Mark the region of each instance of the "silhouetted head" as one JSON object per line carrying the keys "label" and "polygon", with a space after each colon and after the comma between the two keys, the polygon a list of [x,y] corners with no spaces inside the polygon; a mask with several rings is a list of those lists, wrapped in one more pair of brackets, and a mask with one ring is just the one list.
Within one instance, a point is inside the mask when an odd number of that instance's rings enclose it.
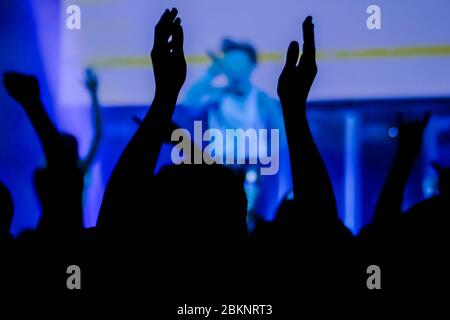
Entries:
{"label": "silhouetted head", "polygon": [[247,237],[246,220],[247,200],[242,180],[226,167],[218,165],[180,165],[164,167],[158,174],[156,180],[159,208],[163,211],[158,214],[166,216],[167,229],[171,230],[170,234],[174,237],[183,239],[187,242],[201,242],[206,244],[229,243],[235,243]]}
{"label": "silhouetted head", "polygon": [[81,229],[82,219],[82,203],[83,175],[80,169],[75,166],[69,167],[63,169],[48,167],[35,170],[34,175],[34,183],[41,207],[42,211],[42,215],[39,224],[40,229],[45,228],[64,232],[70,229],[77,230]]}
{"label": "silhouetted head", "polygon": [[64,145],[64,155],[63,160],[59,163],[35,170],[34,175],[34,184],[42,210],[42,214],[38,228],[43,229],[64,233],[70,230],[76,231],[80,229],[82,224],[82,201],[83,181],[84,177],[83,172],[79,165],[78,144],[77,139],[72,135],[64,133],[61,135]]}
{"label": "silhouetted head", "polygon": [[54,211],[54,208],[60,207],[60,202],[66,201],[67,199],[66,195],[76,195],[81,192],[80,179],[81,172],[79,172],[78,162],[79,158],[78,151],[78,143],[76,138],[72,135],[65,133],[61,134],[65,146],[65,150],[67,158],[70,163],[66,163],[62,164],[64,175],[62,175],[58,172],[59,168],[50,168],[48,167],[36,169],[34,173],[34,184],[43,212],[49,212]]}
{"label": "silhouetted head", "polygon": [[251,75],[257,64],[257,54],[255,49],[250,43],[238,42],[228,39],[223,39],[222,46],[223,57],[220,62],[220,63],[229,81],[229,87],[238,87],[235,89],[241,89],[240,87],[249,83]]}
{"label": "silhouetted head", "polygon": [[13,217],[14,208],[13,201],[12,197],[7,187],[0,181],[0,234],[8,234],[9,232]]}
{"label": "silhouetted head", "polygon": [[[410,237],[407,241],[411,242],[418,241],[422,243],[435,248],[441,247],[445,247],[449,239],[448,229],[450,224],[450,169],[442,166],[435,162],[431,162],[432,166],[437,172],[439,177],[439,195],[424,200],[418,203],[408,210],[404,216],[404,228],[406,237]],[[424,248],[429,248],[425,245],[423,244]]]}
{"label": "silhouetted head", "polygon": [[450,168],[441,166],[436,162],[432,162],[432,165],[438,174],[439,180],[438,189],[439,187],[439,193],[443,195],[447,195],[450,196]]}

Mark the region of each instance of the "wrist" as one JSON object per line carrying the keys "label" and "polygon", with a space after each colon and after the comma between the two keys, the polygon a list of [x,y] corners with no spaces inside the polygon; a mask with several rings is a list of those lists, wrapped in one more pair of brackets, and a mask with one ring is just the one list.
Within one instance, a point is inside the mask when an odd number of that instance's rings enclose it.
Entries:
{"label": "wrist", "polygon": [[98,93],[97,89],[88,88],[90,89],[88,90],[90,94],[91,97],[93,98],[97,98],[98,94]]}
{"label": "wrist", "polygon": [[31,112],[39,108],[43,107],[43,105],[40,99],[41,98],[31,98],[33,99],[26,100],[21,102],[21,104],[27,112]]}
{"label": "wrist", "polygon": [[307,120],[306,113],[306,102],[292,102],[294,101],[285,102],[281,101],[281,105],[284,117],[288,119],[289,121],[292,117],[292,120],[296,122],[300,120]]}
{"label": "wrist", "polygon": [[281,103],[283,107],[294,108],[298,108],[302,107],[305,108],[307,99],[306,98],[296,97],[281,97],[280,95],[280,103]]}
{"label": "wrist", "polygon": [[178,90],[173,90],[161,89],[157,88],[155,91],[155,95],[152,104],[155,104],[162,103],[166,105],[171,105],[171,104],[175,105],[177,101],[179,92]]}
{"label": "wrist", "polygon": [[91,98],[92,102],[94,105],[98,105],[99,104],[98,101],[99,103],[97,92],[93,92],[92,94],[91,92]]}

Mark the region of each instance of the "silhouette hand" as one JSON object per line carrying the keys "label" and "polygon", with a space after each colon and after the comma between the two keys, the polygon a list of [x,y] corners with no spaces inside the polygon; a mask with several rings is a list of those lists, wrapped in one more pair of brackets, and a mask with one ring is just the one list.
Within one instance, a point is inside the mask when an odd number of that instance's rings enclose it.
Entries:
{"label": "silhouette hand", "polygon": [[9,95],[20,104],[26,108],[30,107],[34,105],[40,101],[40,92],[39,85],[38,81],[35,76],[29,75],[13,72],[8,72],[4,74],[4,85]]}
{"label": "silhouette hand", "polygon": [[431,115],[428,111],[421,120],[407,121],[404,120],[401,114],[398,115],[399,138],[398,139],[398,153],[402,155],[410,157],[414,157],[418,155],[420,151],[422,143],[423,134]]}
{"label": "silhouette hand", "polygon": [[304,41],[302,54],[299,62],[299,45],[297,41],[292,41],[289,46],[287,53],[286,62],[281,74],[279,78],[277,91],[282,103],[296,104],[305,103],[309,92],[317,72],[315,56],[314,26],[312,22],[312,17],[308,16],[303,23],[303,37]]}
{"label": "silhouette hand", "polygon": [[93,70],[89,68],[88,67],[85,71],[85,86],[91,94],[93,94],[97,93],[98,85],[98,81],[97,76]]}
{"label": "silhouette hand", "polygon": [[154,43],[151,55],[154,71],[156,86],[156,96],[160,95],[163,97],[174,98],[176,99],[183,84],[186,78],[186,74],[187,68],[183,50],[183,30],[181,24],[181,19],[177,16],[178,10],[174,8],[171,10],[166,10],[161,17],[155,28]]}

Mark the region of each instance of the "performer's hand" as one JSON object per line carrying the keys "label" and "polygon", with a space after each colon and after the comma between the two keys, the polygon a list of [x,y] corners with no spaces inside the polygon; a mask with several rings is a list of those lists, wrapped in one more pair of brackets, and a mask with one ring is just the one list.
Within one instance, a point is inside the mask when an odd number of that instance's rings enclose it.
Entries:
{"label": "performer's hand", "polygon": [[303,39],[304,37],[303,52],[299,60],[299,45],[297,41],[292,41],[289,46],[287,53],[286,62],[282,72],[279,78],[277,91],[282,104],[296,104],[305,103],[312,84],[317,73],[317,69],[315,55],[314,26],[312,22],[312,17],[308,15],[303,24]]}
{"label": "performer's hand", "polygon": [[161,17],[155,28],[154,44],[151,54],[156,85],[156,96],[161,96],[165,98],[176,99],[183,84],[186,78],[187,67],[183,50],[183,30],[181,24],[181,19],[177,15],[177,9],[173,8],[172,10],[166,10]]}
{"label": "performer's hand", "polygon": [[40,91],[38,81],[35,76],[29,75],[13,72],[8,72],[4,74],[4,85],[9,95],[26,109],[32,107],[37,104],[40,100]]}

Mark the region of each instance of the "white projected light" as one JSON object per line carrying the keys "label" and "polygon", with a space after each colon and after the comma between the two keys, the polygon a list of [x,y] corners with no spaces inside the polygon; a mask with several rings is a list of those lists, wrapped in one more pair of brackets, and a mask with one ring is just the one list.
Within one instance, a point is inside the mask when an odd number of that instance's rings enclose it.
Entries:
{"label": "white projected light", "polygon": [[[300,40],[301,21],[308,15],[313,15],[315,24],[319,74],[311,93],[312,100],[400,97],[423,97],[448,96],[450,88],[450,21],[446,16],[450,10],[450,2],[445,0],[435,0],[431,6],[426,0],[397,1],[379,0],[372,9],[367,1],[311,0],[252,0],[242,1],[236,0],[218,1],[196,0],[182,1],[113,0],[109,1],[80,1],[82,25],[80,30],[61,29],[60,103],[64,106],[86,104],[86,98],[76,76],[87,66],[96,67],[103,82],[100,94],[104,104],[112,106],[147,105],[152,97],[154,86],[149,54],[153,40],[153,26],[165,8],[175,6],[179,10],[185,32],[185,51],[189,65],[188,76],[183,92],[202,75],[210,62],[206,52],[217,52],[222,39],[226,37],[252,43],[258,51],[259,64],[253,76],[255,84],[269,94],[276,97],[276,84],[284,59],[285,50],[291,40]],[[67,16],[66,9],[73,1],[63,1],[61,10],[63,19]]]}

